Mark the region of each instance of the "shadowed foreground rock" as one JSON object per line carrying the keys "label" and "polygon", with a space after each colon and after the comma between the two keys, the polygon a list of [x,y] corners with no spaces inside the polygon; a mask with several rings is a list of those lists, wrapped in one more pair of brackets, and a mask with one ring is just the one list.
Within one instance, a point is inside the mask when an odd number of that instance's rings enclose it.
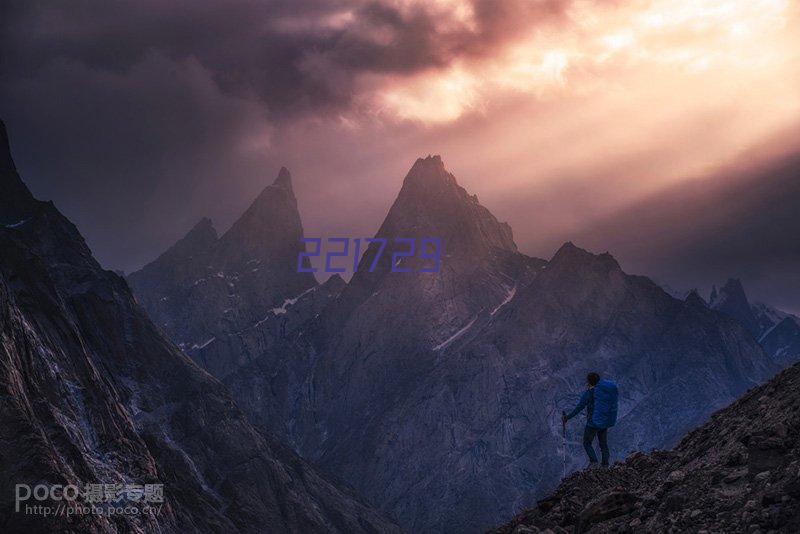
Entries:
{"label": "shadowed foreground rock", "polygon": [[551,532],[800,532],[800,363],[783,371],[768,383],[753,389],[731,405],[713,415],[709,422],[688,434],[674,450],[636,453],[611,469],[579,472],[568,477],[553,494],[493,532],[497,534]]}

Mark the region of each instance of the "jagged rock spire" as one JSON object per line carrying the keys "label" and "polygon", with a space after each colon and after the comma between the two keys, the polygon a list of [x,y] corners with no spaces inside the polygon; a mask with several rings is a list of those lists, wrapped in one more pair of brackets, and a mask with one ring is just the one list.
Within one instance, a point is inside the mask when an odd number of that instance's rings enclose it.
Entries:
{"label": "jagged rock spire", "polygon": [[499,222],[490,211],[479,203],[477,196],[471,195],[457,183],[456,178],[446,169],[440,155],[429,156],[416,160],[404,179],[402,187],[379,232],[380,236],[413,236],[419,232],[440,237],[447,242],[450,249],[474,258],[487,253],[493,249],[516,250],[511,229],[506,223]]}
{"label": "jagged rock spire", "polygon": [[292,190],[292,181],[291,174],[286,167],[281,167],[281,168],[277,176],[272,185],[278,187],[286,189],[290,191]]}
{"label": "jagged rock spire", "polygon": [[0,119],[0,224],[15,224],[30,216],[36,201],[27,187],[22,181],[17,172],[11,153],[9,139],[5,125]]}
{"label": "jagged rock spire", "polygon": [[723,287],[719,289],[717,296],[712,302],[711,307],[737,320],[745,326],[754,336],[758,335],[758,324],[740,279],[730,278]]}

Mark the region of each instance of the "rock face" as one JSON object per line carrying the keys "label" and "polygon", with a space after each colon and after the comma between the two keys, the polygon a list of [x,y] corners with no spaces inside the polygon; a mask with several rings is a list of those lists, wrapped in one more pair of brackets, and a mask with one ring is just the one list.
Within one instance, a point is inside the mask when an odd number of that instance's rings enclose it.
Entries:
{"label": "rock face", "polygon": [[[0,319],[0,433],[0,524],[6,532],[331,532],[392,532],[398,529],[343,488],[330,483],[283,444],[254,430],[222,385],[192,363],[151,323],[120,276],[100,268],[76,228],[50,203],[35,200],[18,177],[6,145],[0,146]],[[14,485],[23,484],[163,483],[166,502],[158,516],[142,515],[45,517],[14,512]],[[202,228],[185,243],[187,250],[205,239]]]}
{"label": "rock face", "polygon": [[268,185],[233,226],[219,238],[210,220],[205,217],[182,239],[153,262],[127,277],[138,298],[155,322],[161,326],[175,342],[203,367],[219,378],[246,362],[246,355],[217,342],[252,325],[280,307],[286,301],[317,285],[312,273],[298,273],[296,268],[298,253],[305,250],[302,242],[303,230],[288,170],[283,167],[272,185]]}
{"label": "rock face", "polygon": [[781,532],[792,533],[800,531],[800,365],[794,365],[763,385],[753,389],[731,405],[713,415],[709,422],[688,434],[675,449],[648,454],[636,453],[611,469],[586,471],[570,475],[552,494],[495,531],[498,534],[551,532]]}
{"label": "rock face", "polygon": [[[325,308],[301,344],[284,345],[279,353],[259,355],[260,371],[252,363],[225,380],[257,425],[277,432],[308,457],[348,481],[412,531],[469,532],[488,527],[555,485],[561,476],[563,451],[558,415],[578,398],[586,372],[595,369],[618,380],[623,396],[620,422],[611,441],[616,457],[635,449],[670,445],[709,414],[777,370],[740,324],[698,303],[672,298],[646,278],[626,275],[609,254],[595,256],[568,243],[548,262],[517,253],[510,231],[456,183],[436,156],[416,161],[377,236],[383,237],[441,236],[443,257],[441,273],[393,273],[387,254],[373,273],[366,272],[375,251],[368,250],[351,282]],[[576,427],[566,450],[570,471],[585,462]]]}
{"label": "rock face", "polygon": [[716,288],[712,289],[709,306],[739,321],[746,327],[775,362],[782,367],[800,361],[800,318],[762,303],[751,304],[740,281],[731,278],[718,292]]}

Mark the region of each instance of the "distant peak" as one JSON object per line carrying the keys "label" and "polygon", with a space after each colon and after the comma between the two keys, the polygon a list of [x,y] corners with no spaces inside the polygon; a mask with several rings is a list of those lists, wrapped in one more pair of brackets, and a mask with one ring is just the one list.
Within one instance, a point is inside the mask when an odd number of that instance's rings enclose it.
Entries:
{"label": "distant peak", "polygon": [[281,167],[281,168],[277,176],[272,185],[276,187],[279,187],[290,190],[292,189],[292,181],[291,174],[286,167]]}
{"label": "distant peak", "polygon": [[[291,174],[286,167],[281,167],[275,180],[264,188],[258,196],[254,200],[246,212],[239,219],[247,218],[248,213],[252,214],[254,210],[263,210],[265,206],[269,206],[276,201],[283,203],[287,201],[293,204],[296,200],[293,191]],[[268,214],[264,213],[265,217]]]}
{"label": "distant peak", "polygon": [[748,300],[743,285],[739,279],[735,278],[729,278],[725,284],[717,290],[716,286],[712,289],[711,302],[712,307],[719,307],[728,305],[732,302],[746,303],[749,306]]}
{"label": "distant peak", "polygon": [[550,267],[562,264],[568,265],[589,264],[604,264],[608,267],[615,268],[620,268],[619,264],[613,256],[607,252],[597,255],[574,245],[570,240],[561,246],[555,254],[549,263]]}
{"label": "distant peak", "polygon": [[687,304],[695,306],[703,307],[703,308],[707,307],[707,304],[703,298],[701,297],[696,289],[692,289],[687,295],[685,299],[684,299]]}
{"label": "distant peak", "polygon": [[576,246],[571,241],[567,241],[556,252],[551,261],[557,261],[558,259],[571,258],[575,257],[576,258],[582,257],[587,258],[594,257],[594,255],[584,249]]}
{"label": "distant peak", "polygon": [[581,251],[585,253],[589,253],[586,251],[578,247],[571,241],[567,241],[560,247],[558,252],[565,251],[573,251],[571,250]]}
{"label": "distant peak", "polygon": [[758,334],[759,330],[759,326],[758,321],[749,302],[743,286],[739,279],[731,278],[717,291],[717,295],[710,304],[711,308],[720,311],[737,320],[749,330],[754,336]]}
{"label": "distant peak", "polygon": [[290,172],[283,166],[274,181],[265,187],[244,212],[220,238],[220,247],[217,254],[227,257],[229,262],[233,258],[243,259],[264,258],[285,253],[288,250],[293,252],[303,235],[302,224],[297,206],[297,200],[292,189]]}
{"label": "distant peak", "polygon": [[728,293],[739,292],[744,293],[744,289],[742,284],[740,280],[735,278],[730,278],[726,283],[719,291]]}

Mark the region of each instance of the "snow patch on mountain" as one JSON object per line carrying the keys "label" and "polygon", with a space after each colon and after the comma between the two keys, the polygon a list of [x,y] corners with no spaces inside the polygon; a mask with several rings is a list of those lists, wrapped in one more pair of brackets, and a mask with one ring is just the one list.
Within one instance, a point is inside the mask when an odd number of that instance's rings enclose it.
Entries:
{"label": "snow patch on mountain", "polygon": [[434,352],[440,350],[448,346],[454,341],[460,337],[471,328],[477,319],[475,315],[469,323],[459,330],[449,338],[443,342],[433,348]]}
{"label": "snow patch on mountain", "polygon": [[216,337],[211,337],[211,338],[199,344],[194,344],[191,349],[203,349],[216,340]]}
{"label": "snow patch on mountain", "polygon": [[5,227],[11,229],[15,229],[19,228],[29,221],[31,218],[29,217],[24,219],[23,219],[15,223],[5,225]]}
{"label": "snow patch on mountain", "polygon": [[274,316],[279,315],[286,314],[289,307],[295,304],[304,296],[316,290],[319,286],[314,286],[304,291],[295,297],[286,299],[280,307],[272,308],[268,315],[253,325],[254,328],[259,326]]}
{"label": "snow patch on mountain", "polygon": [[493,309],[490,315],[493,316],[503,307],[507,304],[513,299],[515,295],[517,290],[517,286],[515,284],[512,288],[507,291],[505,299],[497,306]]}

